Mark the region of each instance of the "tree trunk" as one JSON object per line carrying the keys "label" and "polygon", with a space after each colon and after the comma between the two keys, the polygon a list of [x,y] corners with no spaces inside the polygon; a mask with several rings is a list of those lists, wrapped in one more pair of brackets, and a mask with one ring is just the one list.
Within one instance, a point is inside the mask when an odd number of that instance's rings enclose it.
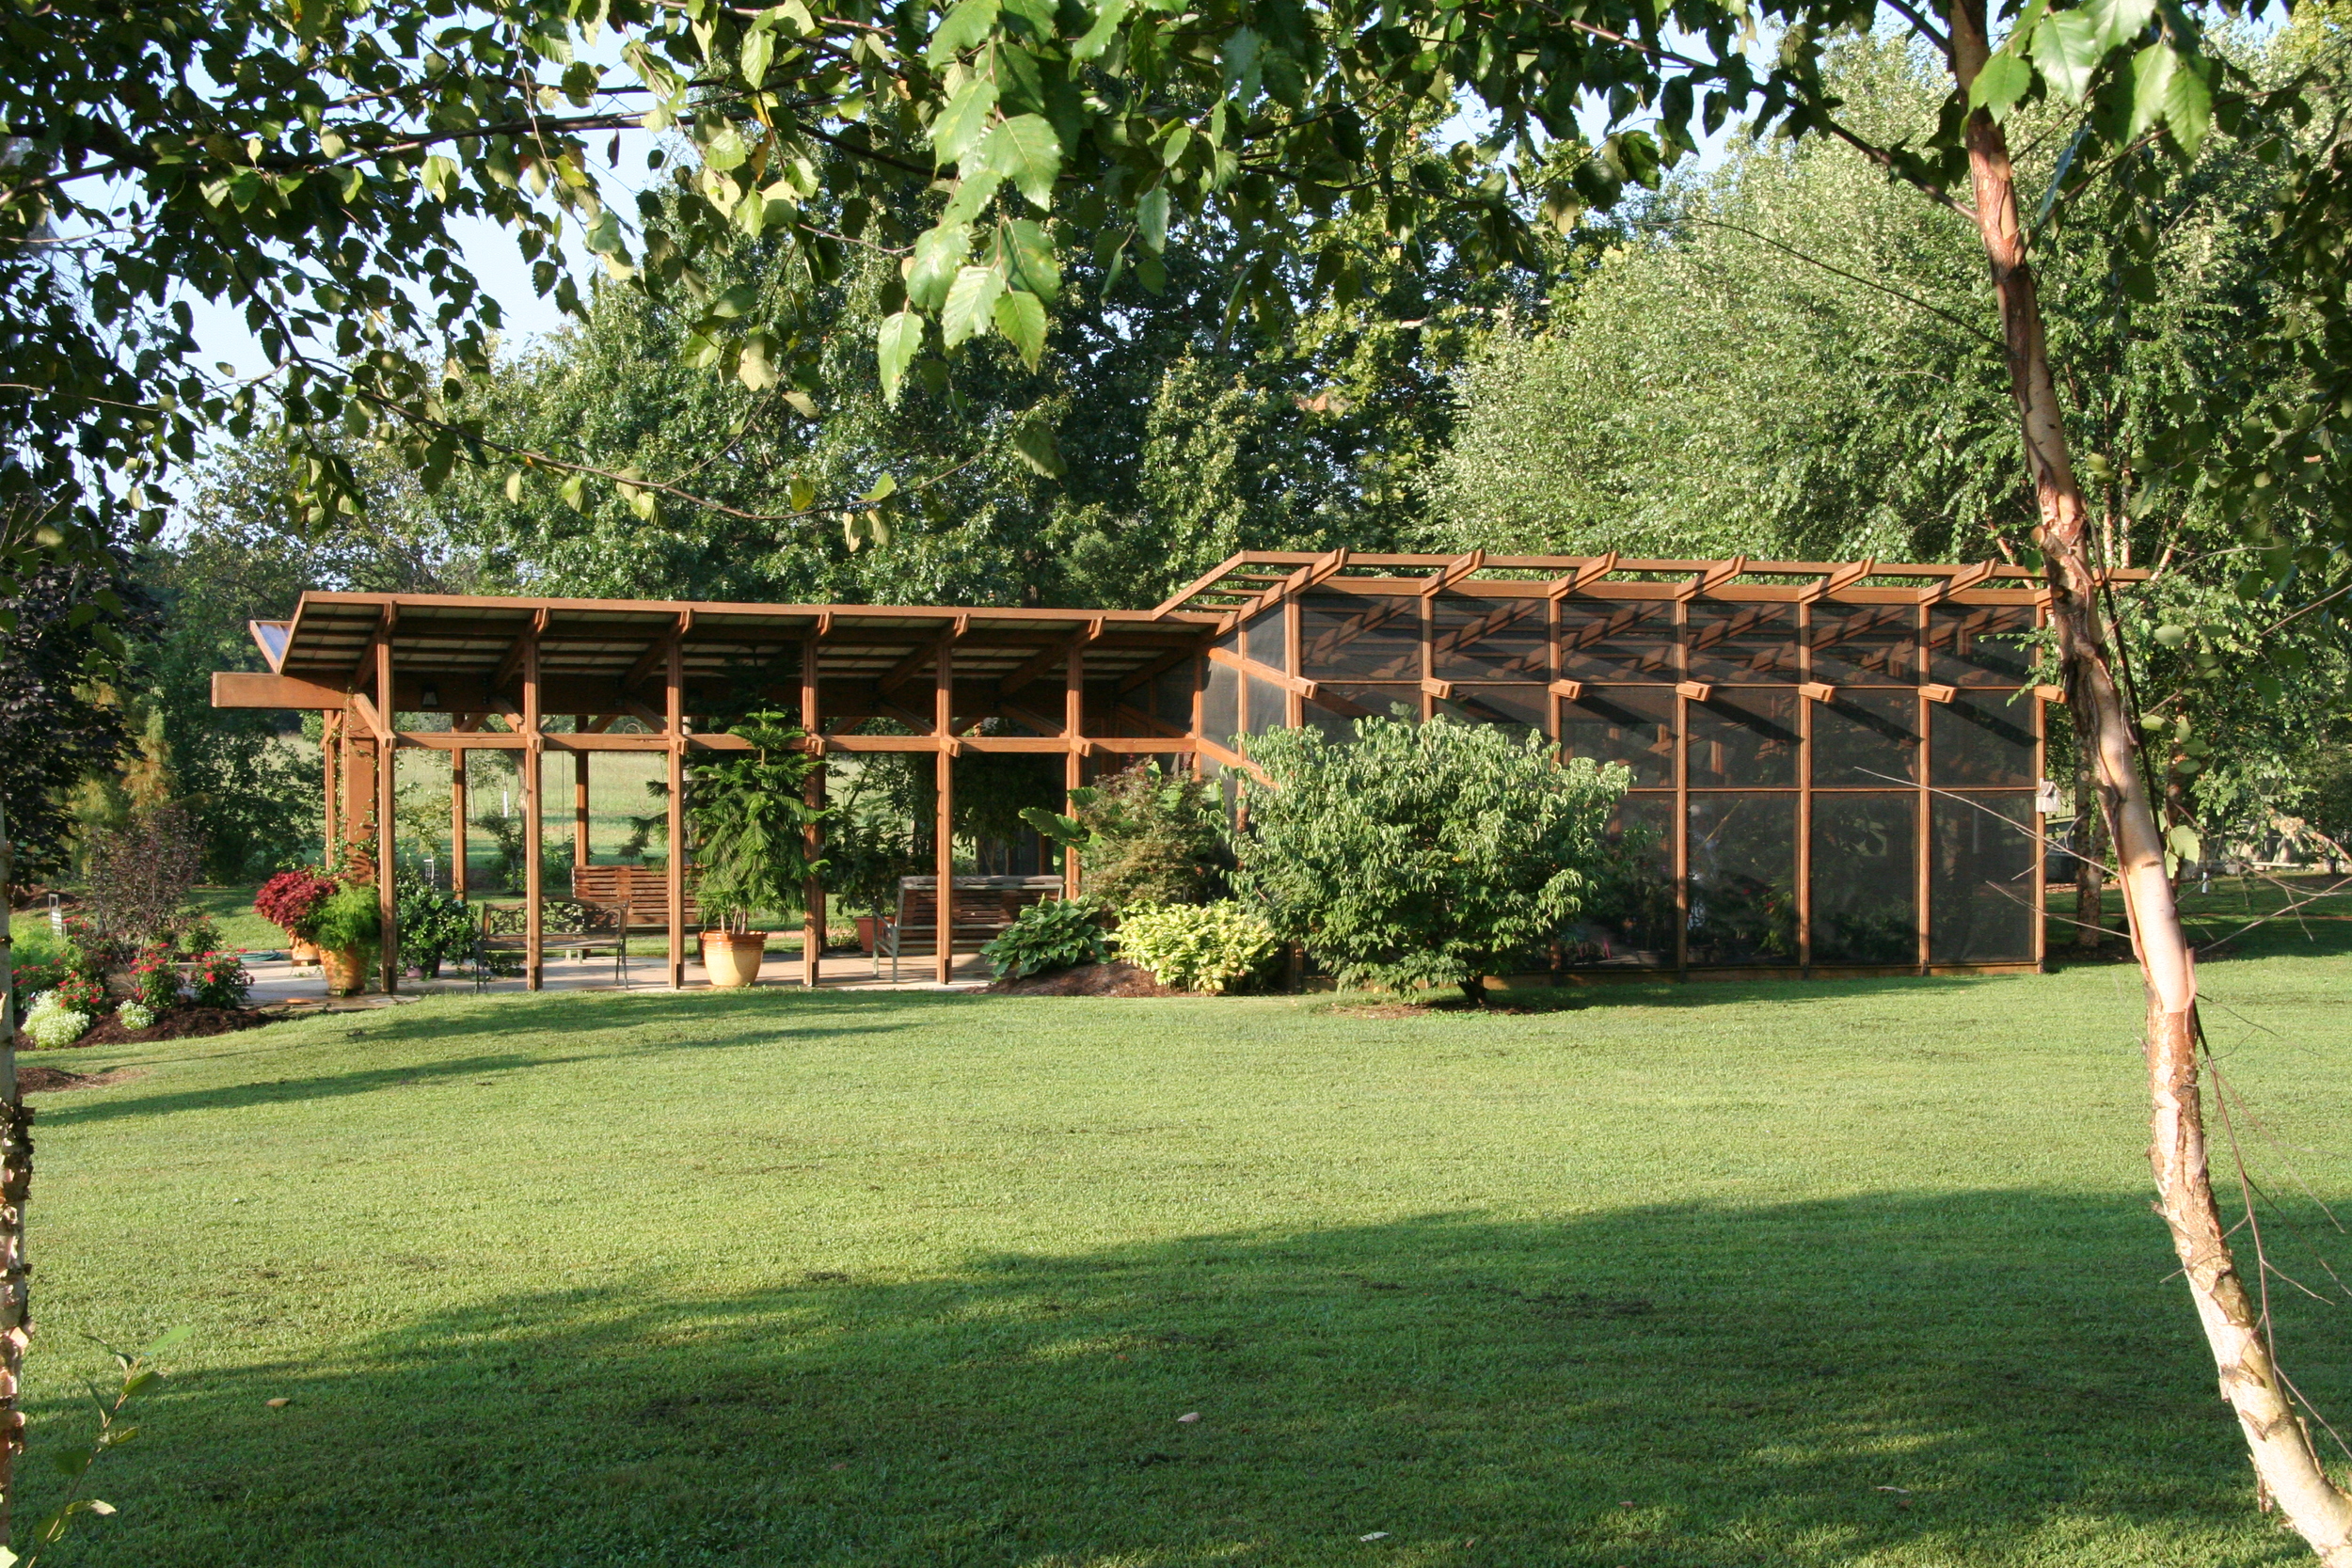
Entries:
{"label": "tree trunk", "polygon": [[2075,927],[2073,944],[2078,953],[2088,956],[2098,954],[2104,940],[2104,898],[2106,844],[2104,805],[2099,801],[2090,739],[2077,735],[2075,787],[2076,813],[2075,847]]}
{"label": "tree trunk", "polygon": [[13,848],[8,835],[5,808],[0,806],[0,1547],[8,1544],[13,1505],[15,1459],[22,1451],[24,1420],[19,1405],[22,1368],[30,1330],[28,1267],[24,1259],[24,1209],[29,1190],[33,1152],[29,1131],[33,1112],[23,1104],[16,1073],[12,943],[8,918],[13,891]]}
{"label": "tree trunk", "polygon": [[[2097,610],[2085,501],[2071,466],[2004,132],[1981,110],[1965,126],[1977,220],[1994,281],[2026,462],[2037,496],[2051,604],[2076,733],[2089,752],[2116,850],[2119,878],[2147,992],[2146,1053],[2153,1102],[2151,1156],[2159,1202],[2218,1371],[2219,1391],[2238,1417],[2258,1479],[2291,1524],[2329,1568],[2352,1568],[2352,1500],[2327,1477],[2271,1360],[2249,1292],[2237,1270],[2213,1191],[2201,1117],[2194,965],[2164,861],[2163,847]],[[1982,0],[1951,0],[1949,14],[1953,71],[1964,94],[1990,54]]]}

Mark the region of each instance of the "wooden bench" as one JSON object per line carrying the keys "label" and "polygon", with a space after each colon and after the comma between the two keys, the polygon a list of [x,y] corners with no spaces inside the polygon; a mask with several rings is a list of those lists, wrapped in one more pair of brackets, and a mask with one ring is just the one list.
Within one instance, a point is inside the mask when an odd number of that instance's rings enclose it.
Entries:
{"label": "wooden bench", "polygon": [[[602,947],[613,952],[615,984],[627,985],[628,927],[625,907],[573,899],[548,898],[542,901],[541,954],[568,953],[584,957]],[[493,956],[512,954],[527,958],[529,949],[527,903],[482,903],[473,953],[474,982],[479,991],[493,978]]]}
{"label": "wooden bench", "polygon": [[[951,879],[951,942],[955,948],[972,949],[994,938],[1010,926],[1023,909],[1062,896],[1064,886],[1061,877],[971,876]],[[878,930],[874,955],[877,974],[884,953],[891,958],[891,979],[898,980],[900,957],[937,956],[938,933],[937,877],[900,878],[895,912]]]}
{"label": "wooden bench", "polygon": [[[654,932],[666,933],[669,927],[667,874],[664,867],[618,864],[577,866],[572,875],[572,896],[580,902],[618,908],[625,912],[625,931],[632,933]],[[691,934],[699,928],[699,915],[691,887],[691,866],[682,906],[681,931]]]}

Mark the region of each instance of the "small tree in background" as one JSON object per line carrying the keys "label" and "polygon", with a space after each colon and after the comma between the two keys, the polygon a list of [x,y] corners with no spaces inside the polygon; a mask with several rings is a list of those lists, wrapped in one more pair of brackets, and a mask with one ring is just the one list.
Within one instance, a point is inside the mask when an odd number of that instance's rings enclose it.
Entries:
{"label": "small tree in background", "polygon": [[124,826],[99,831],[89,846],[86,879],[92,924],[104,934],[137,945],[174,931],[201,870],[203,841],[185,811],[167,803],[140,814]]}
{"label": "small tree in background", "polygon": [[1420,724],[1370,717],[1356,721],[1354,741],[1332,742],[1313,729],[1281,730],[1252,738],[1248,750],[1267,779],[1244,784],[1247,824],[1236,835],[1239,889],[1262,901],[1279,937],[1298,941],[1344,983],[1399,988],[1452,983],[1483,1006],[1486,978],[1542,954],[1597,879],[1605,823],[1627,781],[1623,768],[1600,769],[1584,758],[1559,765],[1542,737],[1439,719]]}
{"label": "small tree in background", "polygon": [[796,912],[803,907],[805,879],[824,867],[806,854],[805,829],[827,818],[828,810],[803,800],[805,782],[824,764],[799,747],[804,733],[781,713],[754,712],[728,732],[752,742],[755,751],[724,753],[693,768],[687,802],[701,867],[695,895],[706,918],[723,922],[730,931],[743,934],[755,911]]}
{"label": "small tree in background", "polygon": [[1078,849],[1086,893],[1115,909],[1204,903],[1216,895],[1231,870],[1231,857],[1224,843],[1222,804],[1210,784],[1188,775],[1171,776],[1149,760],[1113,775],[1099,785],[1072,790],[1070,816],[1033,807],[1022,811],[1022,818],[1062,850]]}

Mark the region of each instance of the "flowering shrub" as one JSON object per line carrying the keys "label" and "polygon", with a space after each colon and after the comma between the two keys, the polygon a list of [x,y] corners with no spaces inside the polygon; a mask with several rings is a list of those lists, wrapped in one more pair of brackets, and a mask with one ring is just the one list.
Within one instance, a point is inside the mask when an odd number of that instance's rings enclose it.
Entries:
{"label": "flowering shrub", "polygon": [[252,977],[242,964],[240,956],[233,953],[213,951],[195,955],[190,976],[192,1001],[200,1007],[239,1007],[246,1004]]}
{"label": "flowering shrub", "polygon": [[60,990],[50,990],[36,997],[23,1022],[23,1031],[38,1048],[58,1049],[72,1045],[91,1025],[93,1014],[76,1009],[60,1001]]}
{"label": "flowering shrub", "polygon": [[[54,1000],[56,1006],[93,1016],[105,1011],[108,1006],[107,992],[103,982],[84,974],[75,974],[68,975],[45,995]],[[38,1006],[42,998],[37,997],[34,1004]]]}
{"label": "flowering shrub", "polygon": [[151,1026],[156,1019],[156,1013],[143,1004],[135,1000],[127,1000],[117,1007],[115,1016],[124,1028],[131,1030],[141,1030]]}
{"label": "flowering shrub", "polygon": [[1234,899],[1204,905],[1145,905],[1123,911],[1116,938],[1124,958],[1153,973],[1162,984],[1186,990],[1220,993],[1263,968],[1278,951],[1277,938],[1263,916]]}
{"label": "flowering shrub", "polygon": [[42,992],[54,990],[71,977],[72,971],[62,961],[50,962],[21,962],[14,966],[11,984],[16,994],[17,1015],[21,1018],[29,1011],[33,998]]}
{"label": "flowering shrub", "polygon": [[94,982],[101,982],[107,972],[129,963],[133,952],[125,940],[106,932],[80,914],[68,914],[65,923],[66,950],[59,960],[71,972]]}
{"label": "flowering shrub", "polygon": [[296,939],[310,940],[312,924],[322,907],[338,892],[341,882],[308,867],[278,873],[259,887],[253,907],[255,911]]}
{"label": "flowering shrub", "polygon": [[135,998],[151,1012],[159,1013],[178,1004],[181,994],[180,979],[173,962],[173,949],[168,942],[158,942],[146,949],[132,967]]}

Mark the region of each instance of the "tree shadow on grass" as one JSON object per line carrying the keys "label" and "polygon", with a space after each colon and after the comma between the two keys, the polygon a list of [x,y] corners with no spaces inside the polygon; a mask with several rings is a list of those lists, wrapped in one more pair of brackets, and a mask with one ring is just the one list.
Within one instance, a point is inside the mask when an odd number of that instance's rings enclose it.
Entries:
{"label": "tree shadow on grass", "polygon": [[[1660,1207],[1539,1222],[1445,1213],[1334,1231],[1201,1235],[1061,1256],[1001,1255],[932,1276],[864,1279],[803,1273],[737,1295],[691,1295],[647,1277],[440,1307],[422,1288],[410,1323],[356,1347],[336,1370],[280,1364],[183,1376],[154,1402],[142,1444],[108,1460],[103,1490],[125,1513],[93,1528],[72,1560],[186,1564],[837,1564],[1135,1568],[1184,1564],[1888,1565],[2289,1563],[2300,1554],[2253,1512],[2245,1468],[2158,1229],[2137,1202],[2032,1192],[1904,1195],[1769,1207]],[[2314,1354],[2303,1370],[2341,1395],[2352,1378]]]}

